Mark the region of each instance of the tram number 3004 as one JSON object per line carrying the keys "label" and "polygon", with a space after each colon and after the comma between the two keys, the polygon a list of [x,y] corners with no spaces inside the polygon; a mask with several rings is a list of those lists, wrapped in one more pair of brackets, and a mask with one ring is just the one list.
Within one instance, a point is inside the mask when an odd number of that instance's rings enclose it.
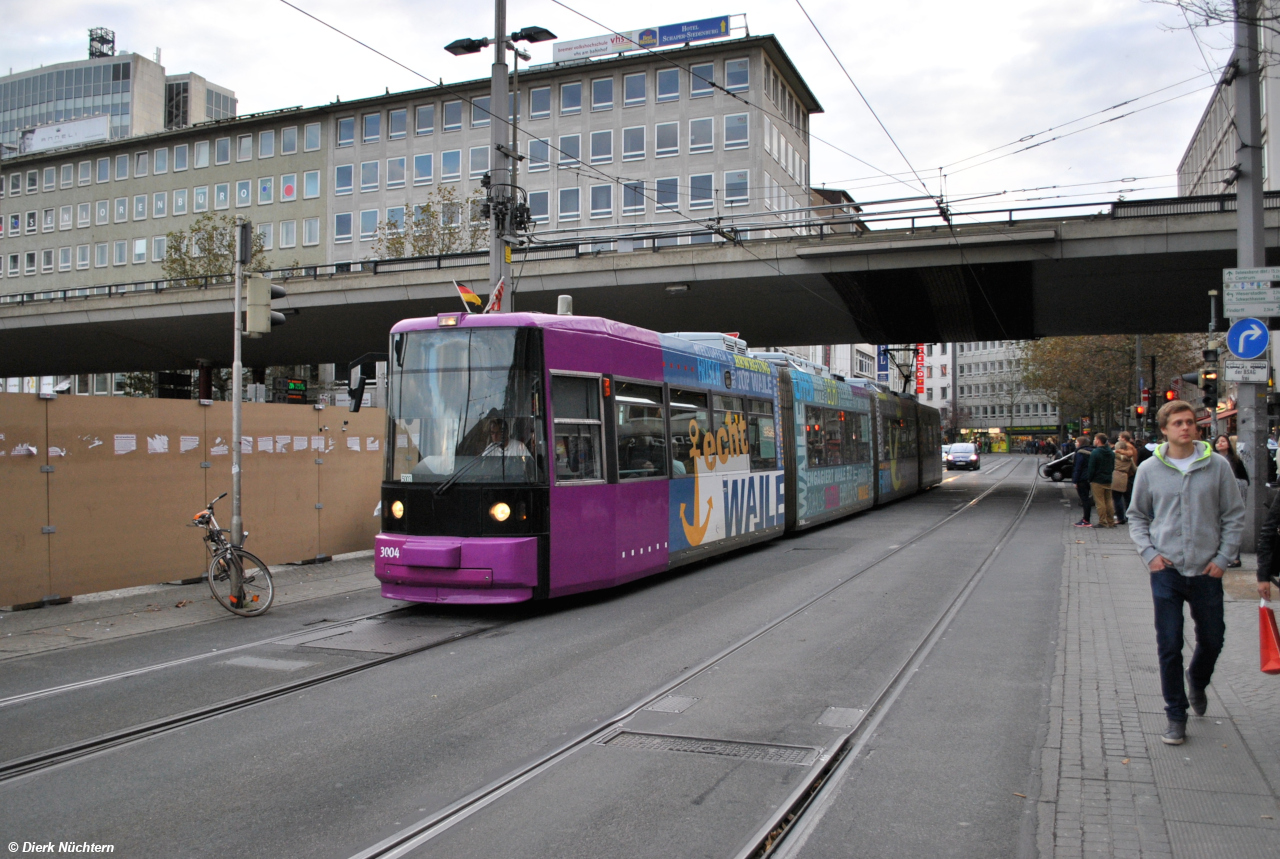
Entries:
{"label": "tram number 3004", "polygon": [[400,555],[400,551],[399,547],[380,547],[380,558],[394,558],[399,559]]}

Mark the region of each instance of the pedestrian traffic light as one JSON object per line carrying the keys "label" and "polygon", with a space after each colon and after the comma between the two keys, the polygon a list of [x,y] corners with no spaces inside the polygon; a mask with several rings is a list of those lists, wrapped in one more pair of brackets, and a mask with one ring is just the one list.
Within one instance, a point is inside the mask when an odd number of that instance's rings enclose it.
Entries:
{"label": "pedestrian traffic light", "polygon": [[255,338],[270,333],[273,327],[284,324],[286,320],[284,314],[271,309],[271,299],[284,298],[287,294],[284,288],[271,282],[268,278],[260,274],[252,274],[247,277],[246,291],[247,295],[246,332],[249,337]]}

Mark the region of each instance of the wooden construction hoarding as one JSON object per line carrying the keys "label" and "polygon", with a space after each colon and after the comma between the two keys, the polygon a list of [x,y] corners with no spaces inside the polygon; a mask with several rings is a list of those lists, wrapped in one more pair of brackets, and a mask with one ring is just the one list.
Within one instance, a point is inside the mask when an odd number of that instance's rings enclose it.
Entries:
{"label": "wooden construction hoarding", "polygon": [[[230,404],[134,398],[60,396],[49,401],[25,394],[0,394],[0,603],[8,605],[199,576],[208,564],[199,531],[186,526],[207,501],[230,488]],[[380,495],[385,410],[368,409],[354,415],[336,408],[317,410],[313,406],[245,403],[242,445],[244,516],[249,548],[269,563],[297,562],[371,547],[380,522],[374,515]],[[215,510],[225,528],[231,522],[230,498],[221,500]]]}

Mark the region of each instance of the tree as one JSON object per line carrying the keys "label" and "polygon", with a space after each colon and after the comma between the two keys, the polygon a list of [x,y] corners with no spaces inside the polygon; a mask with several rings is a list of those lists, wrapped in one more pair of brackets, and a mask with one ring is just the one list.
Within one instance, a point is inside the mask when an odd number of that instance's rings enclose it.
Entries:
{"label": "tree", "polygon": [[484,201],[484,194],[479,189],[466,199],[462,199],[453,185],[436,188],[424,203],[407,209],[405,225],[384,221],[378,224],[372,248],[372,258],[389,259],[470,252],[488,248],[488,223],[480,214],[480,208]]}
{"label": "tree", "polygon": [[[1136,403],[1135,376],[1136,337],[1128,335],[1106,335],[1102,336],[1047,338],[1027,343],[1020,361],[1021,381],[1027,390],[1043,392],[1057,407],[1064,423],[1070,416],[1091,415],[1098,428],[1117,425],[1117,415],[1124,414],[1128,406]],[[1199,368],[1206,335],[1166,334],[1142,336],[1143,376],[1150,356],[1156,356],[1159,378],[1170,379]],[[1155,379],[1147,382],[1153,390],[1164,389]]]}
{"label": "tree", "polygon": [[[168,232],[166,240],[166,254],[162,266],[166,278],[210,277],[230,275],[234,271],[235,219],[232,215],[216,215],[208,212],[196,219],[189,228]],[[252,271],[263,271],[270,268],[263,245],[263,237],[255,230],[253,234],[253,251],[248,269]]]}

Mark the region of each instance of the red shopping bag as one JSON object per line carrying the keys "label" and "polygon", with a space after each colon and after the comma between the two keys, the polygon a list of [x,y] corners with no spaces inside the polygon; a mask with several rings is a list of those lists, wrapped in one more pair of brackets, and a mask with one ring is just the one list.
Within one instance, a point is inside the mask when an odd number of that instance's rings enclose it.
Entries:
{"label": "red shopping bag", "polygon": [[1261,600],[1259,611],[1260,649],[1261,671],[1268,674],[1280,674],[1280,633],[1274,612],[1269,608],[1266,600]]}

